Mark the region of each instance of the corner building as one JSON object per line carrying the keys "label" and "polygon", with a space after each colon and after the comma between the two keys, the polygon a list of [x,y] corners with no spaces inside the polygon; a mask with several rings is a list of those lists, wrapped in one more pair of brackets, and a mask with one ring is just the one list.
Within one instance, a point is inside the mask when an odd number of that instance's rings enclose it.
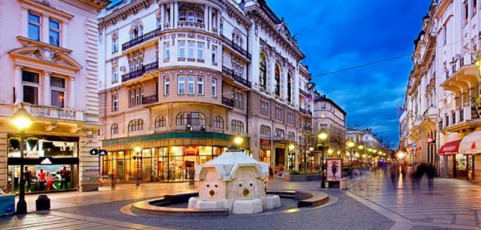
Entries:
{"label": "corner building", "polygon": [[[100,119],[102,126],[102,146],[109,152],[102,159],[102,175],[113,175],[120,182],[136,181],[139,168],[142,181],[181,181],[189,179],[187,169],[204,163],[223,153],[237,135],[243,136],[246,153],[261,161],[275,164],[280,167],[298,167],[301,158],[297,153],[306,127],[311,127],[311,115],[306,85],[310,80],[310,73],[300,62],[304,57],[283,21],[276,16],[264,1],[247,1],[240,3],[231,0],[213,1],[198,1],[143,0],[139,1],[121,1],[100,13],[100,44],[99,65],[101,69],[100,92]],[[291,143],[297,147],[289,154],[287,146]]]}
{"label": "corner building", "polygon": [[[98,67],[97,63],[98,39],[98,29],[97,13],[110,2],[105,0],[68,0],[56,1],[10,0],[0,2],[0,14],[2,19],[0,23],[0,69],[2,73],[0,89],[0,188],[11,193],[18,192],[19,188],[21,158],[19,147],[24,146],[24,163],[31,175],[27,180],[26,192],[42,192],[38,176],[41,169],[52,176],[53,182],[50,190],[73,190],[86,191],[99,190],[96,176],[99,172],[99,157],[90,155],[88,151],[99,146],[98,126],[99,104],[97,85]],[[25,130],[26,141],[19,143],[19,132],[11,122],[12,116],[21,106],[32,116],[33,124]],[[70,176],[66,186],[60,187],[61,183],[60,171],[64,166],[68,169]]]}

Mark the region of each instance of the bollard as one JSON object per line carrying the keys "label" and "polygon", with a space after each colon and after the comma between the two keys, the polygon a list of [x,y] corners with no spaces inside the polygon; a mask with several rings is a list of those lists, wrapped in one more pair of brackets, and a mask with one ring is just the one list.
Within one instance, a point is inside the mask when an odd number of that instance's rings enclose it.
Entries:
{"label": "bollard", "polygon": [[47,195],[39,195],[39,196],[36,201],[36,210],[39,211],[46,210],[50,210],[50,200]]}

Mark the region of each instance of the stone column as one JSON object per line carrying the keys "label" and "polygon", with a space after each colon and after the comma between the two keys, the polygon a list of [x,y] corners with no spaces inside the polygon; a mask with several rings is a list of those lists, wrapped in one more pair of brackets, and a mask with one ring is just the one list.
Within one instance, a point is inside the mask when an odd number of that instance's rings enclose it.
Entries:
{"label": "stone column", "polygon": [[43,96],[42,101],[43,99],[43,105],[48,106],[52,105],[51,104],[51,94],[50,77],[50,73],[45,71],[44,74],[43,91]]}
{"label": "stone column", "polygon": [[75,79],[74,77],[70,77],[69,84],[69,100],[68,107],[73,109],[74,107],[75,109],[75,99],[76,95],[75,86]]}
{"label": "stone column", "polygon": [[14,101],[15,99],[15,104],[23,102],[23,95],[22,76],[22,66],[18,66],[18,64],[15,68],[15,96]]}
{"label": "stone column", "polygon": [[170,13],[169,11],[170,15],[169,15],[170,17],[170,28],[174,28],[174,5],[173,1],[170,5]]}
{"label": "stone column", "polygon": [[164,24],[165,20],[164,21],[165,15],[165,8],[164,4],[161,4],[160,7],[160,13],[161,11],[160,20],[160,24],[163,31],[165,28]]}
{"label": "stone column", "polygon": [[49,15],[42,15],[41,20],[41,28],[40,37],[40,41],[44,42],[48,44],[50,44],[49,41]]}
{"label": "stone column", "polygon": [[178,27],[177,23],[178,25],[179,9],[179,4],[180,3],[176,2],[174,4],[174,17],[173,15],[174,21],[174,28],[177,28]]}
{"label": "stone column", "polygon": [[208,25],[208,11],[209,13],[208,9],[209,7],[210,6],[206,5],[204,7],[204,24],[205,28],[204,28],[206,31],[210,31]]}

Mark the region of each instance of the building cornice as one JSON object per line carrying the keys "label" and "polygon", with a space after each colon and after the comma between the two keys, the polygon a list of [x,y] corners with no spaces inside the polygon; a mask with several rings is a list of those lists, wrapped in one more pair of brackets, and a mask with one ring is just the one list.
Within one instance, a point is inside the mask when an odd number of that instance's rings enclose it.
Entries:
{"label": "building cornice", "polygon": [[[297,45],[290,41],[281,34],[277,28],[277,24],[262,10],[258,4],[256,4],[245,8],[248,17],[249,17],[256,22],[263,28],[264,28],[269,35],[278,43],[285,49],[293,56],[299,61],[305,58],[304,54]],[[254,29],[257,30],[257,23]]]}
{"label": "building cornice", "polygon": [[22,6],[29,8],[33,8],[34,12],[36,10],[38,11],[45,12],[52,15],[56,16],[65,20],[69,20],[73,18],[74,17],[73,15],[63,11],[56,9],[52,7],[48,4],[44,4],[31,0],[18,0]]}
{"label": "building cornice", "polygon": [[228,16],[235,18],[237,22],[238,23],[246,28],[246,30],[250,30],[249,29],[252,25],[252,23],[246,15],[235,6],[231,4],[228,0],[222,0],[222,2],[226,7],[226,9]]}
{"label": "building cornice", "polygon": [[[99,27],[105,27],[109,25],[110,24],[115,25],[120,19],[125,20],[131,14],[135,14],[140,10],[144,8],[147,9],[153,2],[153,0],[139,0],[137,1],[133,1],[125,5],[111,13],[110,13],[103,17],[99,19]],[[81,0],[84,1],[88,1],[86,0]]]}
{"label": "building cornice", "polygon": [[97,11],[99,11],[103,9],[108,6],[111,2],[112,1],[106,0],[76,0],[83,3],[84,3],[93,7],[96,8]]}

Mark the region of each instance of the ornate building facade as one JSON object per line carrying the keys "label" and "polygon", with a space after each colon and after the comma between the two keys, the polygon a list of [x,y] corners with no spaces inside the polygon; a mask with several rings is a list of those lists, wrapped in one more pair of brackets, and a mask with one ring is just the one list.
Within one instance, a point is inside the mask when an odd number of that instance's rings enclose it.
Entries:
{"label": "ornate building facade", "polygon": [[[137,180],[136,170],[141,169],[143,181],[180,181],[188,179],[187,170],[222,154],[236,136],[244,137],[244,149],[256,159],[284,168],[298,168],[302,160],[298,152],[303,143],[304,131],[310,131],[312,113],[307,91],[310,75],[306,67],[300,63],[304,56],[283,20],[279,19],[263,0],[251,0],[239,2],[230,0],[213,1],[209,0],[198,1],[141,0],[137,1],[121,1],[103,11],[100,16],[100,52],[99,56],[100,76],[100,113],[102,145],[109,153],[102,160],[102,174],[112,174],[120,181]],[[295,149],[287,150],[290,144],[294,145]]]}
{"label": "ornate building facade", "polygon": [[[59,171],[65,167],[69,172],[69,179],[61,189],[86,191],[97,190],[97,181],[95,176],[92,181],[89,175],[99,175],[99,157],[88,154],[90,150],[99,146],[97,131],[98,129],[99,102],[97,89],[98,75],[97,55],[98,47],[97,13],[110,2],[105,0],[72,0],[56,1],[13,0],[0,2],[0,15],[5,19],[0,24],[1,31],[10,31],[0,35],[0,69],[2,73],[0,88],[0,160],[0,188],[17,192],[20,173],[20,145],[24,146],[24,162],[29,175],[27,193],[42,190],[40,171],[59,178]],[[19,144],[18,131],[10,122],[13,114],[22,106],[32,116],[33,124],[24,132],[28,140]],[[60,179],[56,179],[51,189],[59,189]]]}
{"label": "ornate building facade", "polygon": [[413,66],[407,88],[404,108],[406,112],[400,117],[401,131],[401,145],[408,151],[411,163],[424,162],[436,163],[439,175],[472,179],[480,173],[481,160],[476,155],[481,153],[481,120],[479,116],[481,111],[480,102],[480,77],[479,66],[475,65],[479,58],[479,15],[480,7],[477,0],[467,1],[456,0],[452,1],[432,1],[428,14],[423,19],[422,30],[415,42],[415,52],[412,58]]}

